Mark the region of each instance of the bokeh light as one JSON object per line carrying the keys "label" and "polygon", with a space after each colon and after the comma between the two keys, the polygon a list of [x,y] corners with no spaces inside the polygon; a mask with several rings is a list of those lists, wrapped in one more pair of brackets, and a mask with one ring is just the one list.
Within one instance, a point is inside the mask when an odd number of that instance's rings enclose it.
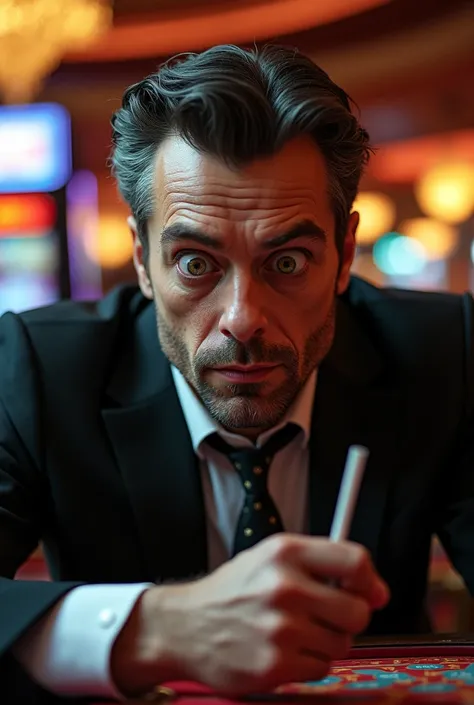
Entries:
{"label": "bokeh light", "polygon": [[426,252],[422,244],[416,240],[396,232],[391,232],[380,238],[374,246],[373,251],[374,262],[380,271],[389,276],[414,276],[422,272],[427,262]]}
{"label": "bokeh light", "polygon": [[439,219],[448,223],[459,223],[464,221],[474,212],[474,165],[461,162],[439,164],[428,171],[415,186],[415,194],[420,207],[426,215]]}
{"label": "bokeh light", "polygon": [[389,197],[382,193],[370,191],[366,191],[358,194],[353,206],[353,210],[360,212],[360,221],[357,232],[357,241],[359,245],[369,245],[373,243],[384,233],[390,230],[394,223],[396,215],[396,210],[395,205]]}
{"label": "bokeh light", "polygon": [[103,268],[108,269],[120,268],[130,261],[133,252],[132,237],[125,218],[114,214],[104,214],[99,217],[97,231],[91,233],[84,243],[84,248],[88,257]]}
{"label": "bokeh light", "polygon": [[458,246],[459,242],[459,236],[456,228],[451,225],[432,218],[414,218],[405,221],[400,224],[400,232],[409,237],[413,238],[422,244],[425,250],[426,257],[432,261],[442,260],[452,255]]}

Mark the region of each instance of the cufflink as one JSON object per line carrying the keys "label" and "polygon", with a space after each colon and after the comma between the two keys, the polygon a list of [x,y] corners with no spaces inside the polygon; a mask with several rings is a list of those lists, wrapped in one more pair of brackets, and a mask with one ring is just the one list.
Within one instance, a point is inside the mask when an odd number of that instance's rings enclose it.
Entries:
{"label": "cufflink", "polygon": [[100,611],[98,617],[99,626],[105,629],[109,628],[116,622],[117,616],[113,610],[107,608]]}

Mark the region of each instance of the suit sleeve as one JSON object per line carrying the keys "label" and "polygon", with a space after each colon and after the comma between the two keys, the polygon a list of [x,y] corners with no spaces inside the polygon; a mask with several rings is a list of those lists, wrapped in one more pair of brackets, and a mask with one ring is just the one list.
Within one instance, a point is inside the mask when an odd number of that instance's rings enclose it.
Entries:
{"label": "suit sleeve", "polygon": [[[455,568],[461,575],[471,593],[474,597],[474,303],[472,297],[466,294],[462,300],[464,359],[461,382],[463,403],[461,411],[461,421],[456,445],[439,488],[442,499],[442,510],[437,533]],[[458,370],[446,370],[445,373],[457,377]]]}
{"label": "suit sleeve", "polygon": [[48,484],[41,468],[42,449],[41,442],[41,398],[38,381],[37,362],[21,320],[13,314],[7,314],[0,319],[0,679],[3,694],[13,688],[15,692],[27,692],[32,703],[37,701],[30,693],[24,677],[10,650],[13,644],[61,598],[78,583],[33,582],[13,580],[16,571],[35,548],[42,536],[51,499],[48,492]]}

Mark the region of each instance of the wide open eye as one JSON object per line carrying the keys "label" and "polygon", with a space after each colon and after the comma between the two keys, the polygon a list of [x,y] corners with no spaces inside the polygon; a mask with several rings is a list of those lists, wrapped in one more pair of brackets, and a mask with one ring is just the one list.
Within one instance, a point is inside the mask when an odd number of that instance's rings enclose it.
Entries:
{"label": "wide open eye", "polygon": [[292,250],[290,251],[276,253],[271,259],[271,266],[272,272],[285,275],[297,275],[302,273],[306,268],[308,260],[307,256],[302,251],[296,250]]}
{"label": "wide open eye", "polygon": [[194,278],[200,277],[216,270],[211,260],[203,255],[195,253],[186,253],[177,259],[178,268],[183,275],[187,277]]}

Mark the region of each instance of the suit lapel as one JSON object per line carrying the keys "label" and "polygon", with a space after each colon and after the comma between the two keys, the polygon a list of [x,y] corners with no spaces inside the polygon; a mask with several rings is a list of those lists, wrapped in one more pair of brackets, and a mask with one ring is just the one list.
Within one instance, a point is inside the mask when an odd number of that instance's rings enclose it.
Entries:
{"label": "suit lapel", "polygon": [[137,529],[143,549],[143,558],[148,579],[153,581],[189,579],[207,570],[206,526],[200,474],[197,461],[167,361],[159,348],[153,306],[149,305],[140,315],[138,321],[125,338],[131,342],[124,352],[109,384],[108,397],[114,403],[103,410],[103,418],[132,507]]}
{"label": "suit lapel", "polygon": [[369,449],[370,455],[351,527],[350,539],[365,545],[375,557],[378,548],[387,496],[399,456],[398,446],[401,411],[401,400],[395,380],[390,377],[381,357],[362,330],[361,325],[345,302],[341,300],[337,314],[337,332],[331,352],[319,371],[312,423],[309,488],[310,530],[313,535],[325,535],[329,534],[348,449],[351,444],[361,444]]}

